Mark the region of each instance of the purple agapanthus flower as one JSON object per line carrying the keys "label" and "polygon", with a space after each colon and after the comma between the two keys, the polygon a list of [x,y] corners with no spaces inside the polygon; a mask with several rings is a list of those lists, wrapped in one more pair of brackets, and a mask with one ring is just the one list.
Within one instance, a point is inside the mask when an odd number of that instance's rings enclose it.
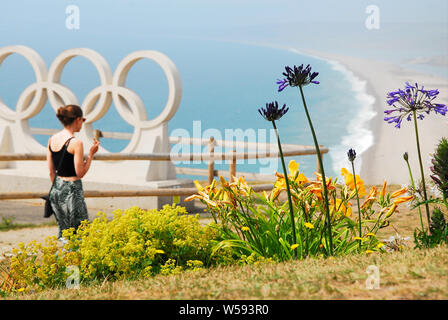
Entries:
{"label": "purple agapanthus flower", "polygon": [[275,101],[271,103],[266,103],[266,108],[262,108],[258,109],[258,111],[266,120],[271,121],[278,120],[289,110],[289,106],[287,108],[285,103],[282,108],[279,108],[278,102],[276,101]]}
{"label": "purple agapanthus flower", "polygon": [[356,154],[355,150],[351,148],[347,153],[348,158],[350,162],[353,162],[356,158]]}
{"label": "purple agapanthus flower", "polygon": [[[396,123],[395,127],[400,128],[401,123],[404,118],[409,121],[411,121],[414,110],[418,119],[422,120],[424,117],[424,113],[428,114],[432,111],[445,116],[448,110],[446,105],[436,103],[432,103],[439,93],[439,90],[425,90],[423,86],[419,87],[416,82],[414,87],[407,82],[404,90],[400,89],[396,91],[390,92],[387,95],[387,104],[395,109],[385,110],[384,113],[391,116],[386,117],[383,119],[389,123]],[[390,115],[394,113],[397,114]]]}
{"label": "purple agapanthus flower", "polygon": [[278,92],[280,92],[288,86],[293,86],[291,87],[300,86],[304,86],[310,84],[310,83],[319,84],[319,81],[314,80],[319,73],[317,72],[311,72],[311,68],[309,64],[304,68],[302,63],[299,67],[295,66],[292,68],[288,66],[285,67],[286,72],[282,73],[286,78],[281,79],[277,79],[277,84],[279,85]]}

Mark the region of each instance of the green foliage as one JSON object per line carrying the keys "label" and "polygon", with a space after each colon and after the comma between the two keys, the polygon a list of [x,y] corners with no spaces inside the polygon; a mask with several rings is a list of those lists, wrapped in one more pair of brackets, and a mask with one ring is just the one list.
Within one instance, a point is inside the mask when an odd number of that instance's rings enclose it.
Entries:
{"label": "green foliage", "polygon": [[[279,201],[279,194],[285,190],[285,178],[280,174],[270,195],[265,193],[261,194],[255,193],[241,176],[237,181],[230,183],[221,178],[221,188],[216,188],[216,181],[204,188],[198,185],[198,194],[190,197],[186,200],[198,199],[208,206],[208,211],[212,213],[222,239],[213,249],[213,255],[217,255],[224,249],[231,249],[236,259],[241,259],[249,255],[282,261],[294,258],[296,252],[299,260],[307,257],[328,256],[329,250],[326,236],[326,223],[323,198],[322,182],[319,180],[310,182],[296,171],[289,176],[294,207],[296,244],[292,232],[292,223],[287,201]],[[389,225],[389,219],[397,207],[394,201],[400,200],[400,203],[409,200],[405,197],[394,199],[397,195],[384,194],[377,200],[375,188],[362,205],[362,213],[365,218],[362,222],[362,237],[359,237],[359,226],[356,218],[352,218],[351,200],[356,194],[346,185],[338,185],[329,178],[327,185],[330,197],[330,212],[332,227],[332,240],[335,254],[340,255],[358,252],[367,252],[380,251],[383,244],[375,238],[378,230]],[[378,202],[381,210],[375,210],[371,207],[374,202]],[[295,164],[290,162],[290,167],[294,168]]]}
{"label": "green foliage", "polygon": [[49,237],[44,245],[34,241],[26,245],[21,243],[18,249],[14,249],[8,276],[14,281],[10,291],[26,288],[28,290],[62,286],[66,284],[68,267],[77,266],[81,283],[120,279],[135,279],[141,277],[149,277],[158,273],[167,274],[177,273],[183,270],[196,270],[219,262],[220,256],[211,257],[213,241],[217,241],[217,231],[210,226],[201,226],[197,216],[188,215],[184,207],[166,205],[160,210],[145,210],[133,207],[124,211],[116,210],[112,220],[108,220],[104,213],[99,213],[93,222],[83,221],[78,230],[70,229],[64,231],[63,236],[69,241],[61,248],[55,237]]}
{"label": "green foliage", "polygon": [[[441,197],[431,198],[425,201],[419,202],[415,204],[414,208],[423,204],[443,204],[448,211],[448,204],[447,200],[448,194],[448,141],[446,138],[442,138],[437,147],[432,160],[432,167],[430,168],[433,174],[431,176],[435,184],[440,191],[442,195]],[[414,242],[417,248],[431,248],[442,243],[448,243],[448,227],[441,208],[436,207],[431,214],[429,224],[429,231],[422,228],[422,230],[416,229],[414,231]]]}
{"label": "green foliage", "polygon": [[442,138],[433,156],[431,170],[433,173],[432,177],[440,191],[443,193],[445,198],[447,197],[448,193],[448,141],[446,138]]}
{"label": "green foliage", "polygon": [[4,231],[9,230],[13,228],[14,228],[14,217],[1,217],[2,221],[0,223],[0,231]]}
{"label": "green foliage", "polygon": [[429,234],[425,231],[421,231],[416,229],[414,232],[414,241],[417,248],[432,248],[443,243],[448,244],[448,225],[446,221],[443,213],[439,208],[435,208],[432,213],[431,217],[430,230]]}

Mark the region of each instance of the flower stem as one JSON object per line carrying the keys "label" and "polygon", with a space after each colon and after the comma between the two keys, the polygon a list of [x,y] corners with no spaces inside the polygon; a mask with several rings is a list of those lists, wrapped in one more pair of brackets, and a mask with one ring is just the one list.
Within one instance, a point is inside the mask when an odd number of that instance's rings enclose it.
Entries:
{"label": "flower stem", "polygon": [[[411,169],[410,165],[408,160],[406,160],[406,161],[408,168],[410,176],[411,182],[413,189],[414,191],[415,189],[415,185]],[[421,211],[420,206],[418,208],[420,219],[422,230],[422,232],[424,232],[424,228],[422,215]]]}
{"label": "flower stem", "polygon": [[[360,205],[359,200],[359,196],[357,187],[355,171],[354,163],[355,162],[351,161],[352,166],[353,176],[355,188],[356,195],[357,201],[358,210],[359,226],[359,237],[362,238],[362,222]],[[361,249],[361,241],[359,241],[359,249]]]}
{"label": "flower stem", "polygon": [[[297,244],[296,233],[294,214],[294,211],[292,202],[288,176],[281,146],[281,143],[275,122],[273,119],[272,123],[276,134],[278,146],[280,154],[281,161],[285,178],[286,186],[290,211],[291,221],[292,226],[293,244]],[[298,254],[298,249],[297,247],[294,251],[295,258],[297,258]]]}
{"label": "flower stem", "polygon": [[320,168],[322,176],[323,187],[324,191],[324,198],[326,213],[326,220],[328,232],[328,238],[330,250],[330,255],[333,255],[333,250],[332,235],[330,215],[329,211],[328,196],[324,168],[320,151],[313,125],[309,114],[304,95],[303,91],[302,86],[299,85],[301,96],[305,111],[309,124],[313,138]]}
{"label": "flower stem", "polygon": [[422,184],[423,188],[423,192],[425,200],[425,205],[428,223],[428,227],[429,229],[430,221],[430,214],[428,201],[427,196],[425,181],[424,172],[422,163],[420,147],[418,131],[417,120],[416,114],[416,110],[413,110],[414,125],[415,129],[417,146],[418,155],[420,168]]}

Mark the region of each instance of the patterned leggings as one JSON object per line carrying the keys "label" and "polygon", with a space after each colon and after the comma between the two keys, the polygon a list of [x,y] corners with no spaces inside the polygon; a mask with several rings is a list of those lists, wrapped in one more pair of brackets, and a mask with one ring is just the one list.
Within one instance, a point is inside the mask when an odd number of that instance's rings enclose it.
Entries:
{"label": "patterned leggings", "polygon": [[56,220],[59,226],[59,231],[58,238],[62,238],[62,231],[69,228],[75,228],[75,231],[83,220],[89,219],[88,214],[87,207],[84,199],[82,182],[81,180],[71,181],[66,181],[56,177],[55,183],[51,191],[49,196]]}

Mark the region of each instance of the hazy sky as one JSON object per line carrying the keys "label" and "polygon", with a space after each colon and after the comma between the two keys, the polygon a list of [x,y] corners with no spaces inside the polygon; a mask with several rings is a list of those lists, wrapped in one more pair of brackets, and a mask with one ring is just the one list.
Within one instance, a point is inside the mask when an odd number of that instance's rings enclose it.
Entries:
{"label": "hazy sky", "polygon": [[[439,61],[434,68],[448,79],[448,0],[265,0],[19,0],[1,0],[0,15],[0,47],[19,44],[29,46],[38,52],[49,65],[56,55],[69,48],[88,47],[96,50],[105,57],[112,67],[133,50],[160,50],[162,45],[176,51],[173,56],[184,54],[182,49],[195,43],[189,39],[210,39],[270,44],[379,59],[384,59],[405,64],[422,57],[428,61]],[[184,56],[179,61],[193,65],[208,61],[212,67],[216,56],[204,54],[205,49],[199,45],[193,57]],[[380,28],[375,30],[366,29],[365,22],[369,15],[366,10],[371,4],[379,8]],[[67,8],[74,4],[79,10],[80,28],[75,30],[67,28]],[[186,87],[182,107],[191,107],[195,103],[212,104],[213,91],[203,96],[211,101],[189,102],[188,98],[193,96]],[[191,71],[182,73],[183,81],[194,87],[195,78],[187,78],[196,72],[179,63],[180,67]],[[222,67],[226,65],[225,49],[218,61]],[[223,69],[230,80],[232,75],[228,68]],[[2,93],[11,95],[7,87]],[[19,73],[10,71],[11,78]],[[22,86],[17,86],[17,97]],[[224,89],[211,86],[216,91]],[[93,67],[85,62],[90,71]],[[14,70],[12,61],[10,70]]]}
{"label": "hazy sky", "polygon": [[65,8],[69,5],[77,5],[80,9],[82,26],[99,28],[104,31],[122,29],[129,31],[134,31],[147,27],[162,27],[169,31],[173,31],[180,27],[185,28],[197,28],[248,27],[258,25],[272,25],[284,23],[337,22],[363,22],[366,18],[365,8],[369,5],[376,5],[381,11],[381,18],[383,22],[416,23],[441,22],[448,26],[448,1],[444,0],[407,1],[403,0],[343,0],[339,1],[329,0],[312,1],[292,0],[212,0],[55,0],[3,0],[0,15],[1,33],[31,30],[35,27],[53,27],[60,26],[65,19]]}
{"label": "hazy sky", "polygon": [[[407,1],[403,0],[324,0],[314,1],[290,0],[93,0],[3,0],[0,15],[0,46],[15,44],[29,45],[39,49],[52,47],[60,51],[62,42],[74,46],[90,46],[94,43],[105,46],[125,37],[139,44],[147,44],[149,38],[196,38],[241,41],[268,44],[276,44],[346,54],[359,55],[372,58],[406,61],[421,57],[437,57],[446,56],[448,51],[448,0]],[[379,30],[368,30],[364,25],[369,16],[365,9],[370,5],[375,5],[379,10],[380,26]],[[80,29],[70,31],[66,26],[67,15],[66,10],[69,5],[76,5],[79,10]]]}

